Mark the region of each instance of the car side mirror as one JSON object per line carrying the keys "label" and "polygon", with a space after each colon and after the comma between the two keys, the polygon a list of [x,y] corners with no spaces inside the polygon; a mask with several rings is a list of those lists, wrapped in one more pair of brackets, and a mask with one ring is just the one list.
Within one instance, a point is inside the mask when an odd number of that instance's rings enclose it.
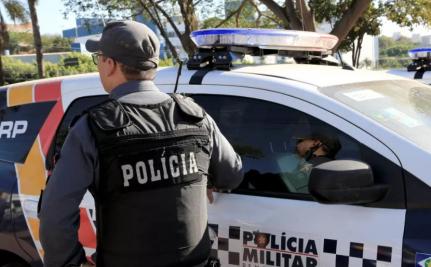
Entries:
{"label": "car side mirror", "polygon": [[375,185],[372,171],[369,165],[362,162],[351,160],[335,160],[315,166],[310,173],[309,188],[310,193],[318,202],[328,204],[362,204],[375,202],[385,197],[388,190],[388,185]]}

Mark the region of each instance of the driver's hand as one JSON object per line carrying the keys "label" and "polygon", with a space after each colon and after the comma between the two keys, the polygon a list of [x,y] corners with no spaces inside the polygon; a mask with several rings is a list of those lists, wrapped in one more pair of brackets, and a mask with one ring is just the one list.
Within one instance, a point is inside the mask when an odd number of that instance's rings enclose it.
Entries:
{"label": "driver's hand", "polygon": [[215,188],[207,188],[207,197],[208,199],[210,204],[212,204],[214,201],[214,197],[213,193],[215,190]]}

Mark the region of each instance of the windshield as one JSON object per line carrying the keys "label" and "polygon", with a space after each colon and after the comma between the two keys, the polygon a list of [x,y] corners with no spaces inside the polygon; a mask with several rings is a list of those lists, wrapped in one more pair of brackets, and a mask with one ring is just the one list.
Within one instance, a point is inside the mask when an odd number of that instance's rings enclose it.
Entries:
{"label": "windshield", "polygon": [[394,81],[384,81],[350,84],[323,88],[319,89],[325,94],[347,105],[410,140],[426,150],[431,151],[431,141],[427,138],[431,136],[431,87],[415,81],[400,80]]}

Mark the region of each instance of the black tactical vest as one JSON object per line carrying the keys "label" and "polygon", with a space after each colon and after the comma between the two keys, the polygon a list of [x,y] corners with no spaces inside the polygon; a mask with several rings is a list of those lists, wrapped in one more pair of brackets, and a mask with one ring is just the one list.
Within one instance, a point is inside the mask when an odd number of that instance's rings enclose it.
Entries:
{"label": "black tactical vest", "polygon": [[100,174],[95,180],[93,193],[96,201],[97,227],[97,266],[192,266],[202,262],[208,257],[210,245],[206,227],[206,186],[209,163],[209,127],[206,123],[204,111],[190,99],[175,94],[171,99],[155,105],[139,105],[120,103],[115,100],[109,100],[89,110],[89,123],[98,148]]}

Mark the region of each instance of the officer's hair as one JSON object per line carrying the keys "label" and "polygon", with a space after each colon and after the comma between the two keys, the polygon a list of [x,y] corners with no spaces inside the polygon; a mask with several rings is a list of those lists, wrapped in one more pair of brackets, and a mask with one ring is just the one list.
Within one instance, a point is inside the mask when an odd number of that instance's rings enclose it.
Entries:
{"label": "officer's hair", "polygon": [[156,73],[156,69],[145,70],[145,71],[137,69],[133,67],[123,64],[119,64],[122,72],[128,81],[129,80],[153,80],[155,77]]}

